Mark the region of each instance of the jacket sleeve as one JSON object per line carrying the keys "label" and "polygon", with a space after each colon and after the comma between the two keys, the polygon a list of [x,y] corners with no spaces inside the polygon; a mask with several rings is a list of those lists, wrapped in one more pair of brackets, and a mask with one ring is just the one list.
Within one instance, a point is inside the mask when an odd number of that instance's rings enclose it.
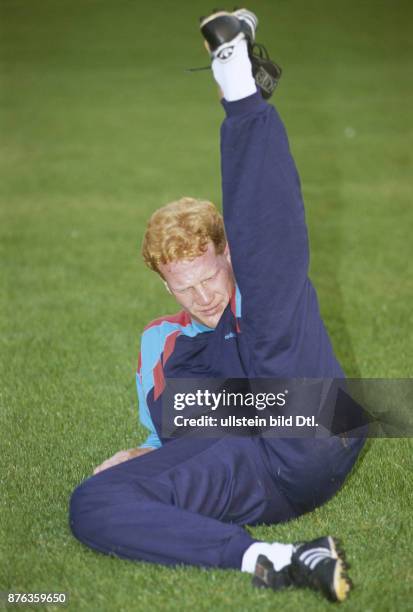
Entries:
{"label": "jacket sleeve", "polygon": [[158,448],[162,445],[153,423],[147,403],[139,370],[136,374],[136,382],[139,404],[139,416],[140,422],[149,432],[149,434],[145,441],[140,446],[140,448],[147,448],[149,447]]}

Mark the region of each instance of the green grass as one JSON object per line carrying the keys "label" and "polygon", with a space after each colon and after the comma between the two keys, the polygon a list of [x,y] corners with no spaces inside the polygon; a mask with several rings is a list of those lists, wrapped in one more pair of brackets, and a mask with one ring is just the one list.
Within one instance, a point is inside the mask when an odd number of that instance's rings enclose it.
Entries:
{"label": "green grass", "polygon": [[[68,591],[72,610],[324,610],[330,605],[308,592],[267,593],[253,591],[245,574],[184,568],[175,570],[117,560],[90,552],[72,537],[67,526],[67,504],[71,490],[102,460],[119,449],[136,445],[145,436],[137,421],[134,376],[140,331],[150,319],[176,308],[159,281],[139,261],[139,246],[147,217],[159,205],[186,194],[220,201],[218,130],[223,115],[209,73],[187,74],[182,69],[207,63],[197,29],[197,17],[211,8],[203,2],[160,2],[145,6],[131,1],[1,1],[0,184],[1,212],[1,406],[0,589]],[[410,2],[307,2],[296,0],[271,3],[263,0],[249,3],[262,19],[261,38],[285,70],[275,100],[288,128],[305,195],[312,250],[311,274],[318,290],[322,311],[336,350],[349,376],[412,377],[413,255],[411,198],[413,74]],[[342,491],[325,506],[286,525],[254,528],[252,533],[265,539],[293,540],[330,532],[340,535],[346,544],[357,589],[342,609],[374,612],[412,609],[411,521],[413,468],[411,439],[372,440]]]}

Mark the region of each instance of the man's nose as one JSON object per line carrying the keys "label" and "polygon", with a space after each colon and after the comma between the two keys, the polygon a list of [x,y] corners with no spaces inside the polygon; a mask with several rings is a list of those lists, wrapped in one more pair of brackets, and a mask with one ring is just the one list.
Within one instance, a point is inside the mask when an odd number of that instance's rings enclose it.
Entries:
{"label": "man's nose", "polygon": [[213,301],[213,293],[201,285],[197,287],[196,288],[196,301],[201,305],[207,305],[211,302]]}

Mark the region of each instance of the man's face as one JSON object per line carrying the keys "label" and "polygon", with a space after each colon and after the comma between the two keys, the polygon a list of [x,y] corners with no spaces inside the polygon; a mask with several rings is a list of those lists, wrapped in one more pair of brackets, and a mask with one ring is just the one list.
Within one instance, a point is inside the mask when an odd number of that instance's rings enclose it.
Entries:
{"label": "man's face", "polygon": [[204,254],[192,260],[183,260],[159,265],[160,270],[171,293],[182,307],[197,321],[211,328],[215,328],[222,314],[230,300],[234,289],[234,280],[228,247],[222,255],[216,255],[214,244],[210,243]]}

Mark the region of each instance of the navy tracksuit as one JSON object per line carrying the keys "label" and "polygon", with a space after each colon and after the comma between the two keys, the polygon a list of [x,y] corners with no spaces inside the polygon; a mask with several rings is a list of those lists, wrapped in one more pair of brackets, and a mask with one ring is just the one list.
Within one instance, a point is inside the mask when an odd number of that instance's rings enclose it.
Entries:
{"label": "navy tracksuit", "polygon": [[315,291],[308,277],[308,240],[299,178],[289,148],[285,129],[275,109],[257,94],[235,102],[223,102],[227,116],[221,129],[221,152],[224,219],[237,286],[236,290],[216,329],[211,330],[193,321],[184,313],[155,320],[144,331],[137,379],[142,420],[151,431],[146,445],[159,447],[156,451],[121,464],[88,479],[75,490],[71,499],[70,522],[74,536],[92,548],[126,558],[166,564],[184,563],[208,567],[240,568],[243,553],[254,540],[240,525],[287,521],[320,505],[338,490],[355,461],[364,439],[343,439],[339,437],[304,439],[225,436],[219,439],[196,439],[188,437],[172,440],[163,439],[161,428],[162,395],[166,378],[294,378],[343,378],[343,373],[337,361],[320,315]]}

